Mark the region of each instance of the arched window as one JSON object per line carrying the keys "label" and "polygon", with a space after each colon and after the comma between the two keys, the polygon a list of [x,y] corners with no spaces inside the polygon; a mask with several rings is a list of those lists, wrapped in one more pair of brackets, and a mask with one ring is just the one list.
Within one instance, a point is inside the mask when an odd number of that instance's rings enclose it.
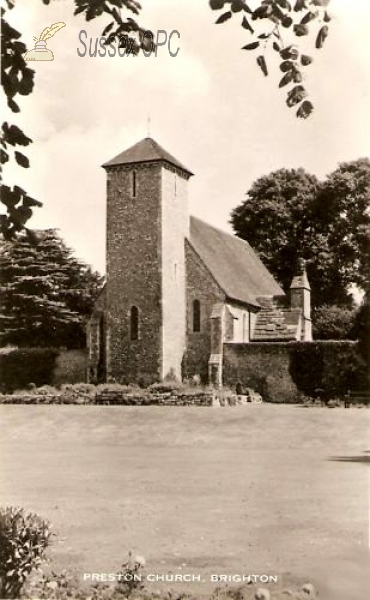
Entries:
{"label": "arched window", "polygon": [[200,332],[201,328],[201,312],[200,301],[196,299],[196,300],[193,301],[193,332]]}
{"label": "arched window", "polygon": [[130,339],[133,341],[138,340],[139,336],[139,310],[136,306],[132,306],[130,310]]}

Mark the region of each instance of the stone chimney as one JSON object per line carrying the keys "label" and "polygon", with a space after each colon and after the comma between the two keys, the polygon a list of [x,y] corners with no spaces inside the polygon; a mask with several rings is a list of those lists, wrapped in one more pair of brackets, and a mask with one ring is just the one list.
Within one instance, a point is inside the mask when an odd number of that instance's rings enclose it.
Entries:
{"label": "stone chimney", "polygon": [[300,309],[302,314],[301,341],[312,341],[311,305],[311,289],[308,280],[305,265],[305,261],[299,258],[297,270],[297,274],[293,278],[290,288],[290,300],[292,309]]}

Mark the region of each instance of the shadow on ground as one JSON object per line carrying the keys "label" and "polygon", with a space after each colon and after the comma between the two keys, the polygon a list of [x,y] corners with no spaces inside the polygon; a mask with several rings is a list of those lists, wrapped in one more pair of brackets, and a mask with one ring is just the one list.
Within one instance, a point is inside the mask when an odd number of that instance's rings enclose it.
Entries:
{"label": "shadow on ground", "polygon": [[[365,464],[370,466],[370,456],[334,456],[329,459],[330,461],[343,462],[349,462],[360,463]],[[370,452],[366,451],[367,454],[370,454]]]}

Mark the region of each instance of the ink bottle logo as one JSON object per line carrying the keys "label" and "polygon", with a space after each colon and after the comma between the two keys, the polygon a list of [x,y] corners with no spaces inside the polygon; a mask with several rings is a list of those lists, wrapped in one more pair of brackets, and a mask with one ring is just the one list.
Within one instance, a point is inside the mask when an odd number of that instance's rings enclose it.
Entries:
{"label": "ink bottle logo", "polygon": [[59,30],[65,26],[65,22],[59,22],[45,28],[38,39],[34,37],[35,42],[35,47],[31,50],[26,53],[24,57],[25,61],[50,61],[54,60],[53,52],[46,47],[46,40],[54,36]]}

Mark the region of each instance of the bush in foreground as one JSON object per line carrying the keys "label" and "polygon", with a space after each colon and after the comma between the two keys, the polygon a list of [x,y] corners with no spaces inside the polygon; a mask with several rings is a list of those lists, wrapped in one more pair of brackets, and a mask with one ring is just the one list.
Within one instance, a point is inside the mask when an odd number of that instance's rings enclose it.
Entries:
{"label": "bush in foreground", "polygon": [[23,509],[19,508],[10,507],[0,510],[0,598],[19,598],[23,586],[31,571],[40,565],[45,550],[49,543],[51,533],[49,523],[34,514],[25,514]]}

